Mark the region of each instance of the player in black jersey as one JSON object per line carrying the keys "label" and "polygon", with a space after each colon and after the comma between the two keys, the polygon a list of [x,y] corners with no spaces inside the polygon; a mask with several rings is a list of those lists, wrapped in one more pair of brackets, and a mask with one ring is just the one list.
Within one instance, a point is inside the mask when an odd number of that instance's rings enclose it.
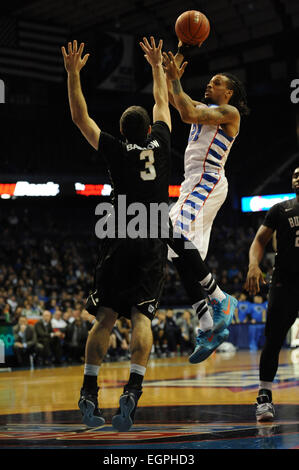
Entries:
{"label": "player in black jersey", "polygon": [[273,206],[268,212],[263,223],[257,233],[249,251],[249,267],[246,282],[246,287],[250,294],[255,295],[260,289],[260,283],[265,283],[259,265],[263,257],[265,247],[276,231],[277,246],[274,269],[270,288],[265,331],[266,341],[260,357],[260,383],[256,406],[256,417],[258,421],[274,420],[274,409],[272,401],[272,384],[278,368],[279,354],[288,332],[297,317],[299,309],[299,297],[298,293],[299,281],[299,165],[294,171],[292,177],[292,187],[296,193],[296,197]]}
{"label": "player in black jersey", "polygon": [[[95,122],[90,118],[80,84],[80,70],[86,64],[89,54],[82,56],[84,43],[78,48],[76,40],[68,44],[68,53],[62,48],[65,66],[68,74],[68,94],[72,118],[90,144],[96,149],[107,164],[113,186],[115,218],[117,220],[134,209],[143,209],[146,213],[142,235],[138,238],[129,238],[133,231],[134,220],[130,219],[128,225],[117,223],[111,238],[105,238],[101,245],[95,276],[95,289],[86,302],[86,309],[96,316],[97,320],[89,334],[86,346],[84,380],[78,404],[82,414],[84,423],[91,427],[103,425],[106,421],[98,407],[98,390],[97,379],[100,366],[107,352],[111,331],[118,316],[130,316],[132,323],[130,377],[120,398],[120,407],[111,422],[118,431],[126,431],[132,426],[137,403],[142,393],[142,383],[153,341],[151,325],[158,303],[163,284],[167,257],[167,238],[163,238],[161,232],[164,228],[154,219],[154,227],[147,225],[152,219],[148,214],[152,204],[166,204],[168,209],[168,193],[170,168],[170,138],[171,124],[166,79],[162,65],[162,40],[157,47],[152,36],[150,44],[145,37],[144,42],[140,44],[146,59],[152,67],[154,104],[153,111],[153,125],[150,127],[150,119],[146,110],[138,106],[133,106],[125,110],[120,119],[120,131],[126,139],[126,143],[101,130]],[[107,217],[107,224],[111,221],[112,213]],[[165,218],[168,223],[168,210]]]}

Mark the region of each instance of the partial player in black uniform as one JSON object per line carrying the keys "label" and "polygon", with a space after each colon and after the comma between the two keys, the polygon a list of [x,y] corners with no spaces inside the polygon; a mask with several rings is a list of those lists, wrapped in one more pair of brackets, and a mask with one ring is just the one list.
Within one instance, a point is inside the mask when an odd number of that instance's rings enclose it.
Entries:
{"label": "partial player in black uniform", "polygon": [[258,421],[274,420],[274,409],[272,401],[272,384],[278,368],[279,354],[288,332],[297,317],[299,309],[299,297],[298,293],[299,281],[299,166],[294,171],[292,177],[292,187],[296,193],[296,197],[273,206],[268,212],[262,226],[260,227],[250,248],[249,255],[249,268],[246,283],[246,287],[250,294],[255,295],[260,289],[260,283],[265,283],[259,265],[263,257],[265,248],[275,231],[277,243],[275,264],[270,288],[265,331],[266,341],[260,357],[260,383],[256,406],[256,417]]}
{"label": "partial player in black uniform", "polygon": [[[113,186],[115,219],[116,223],[115,232],[102,241],[95,276],[95,290],[87,299],[86,309],[96,316],[97,320],[89,334],[86,346],[84,380],[80,395],[79,404],[84,423],[92,427],[103,425],[106,421],[98,407],[98,387],[97,380],[100,366],[106,354],[112,329],[118,316],[129,316],[132,322],[130,377],[119,400],[120,408],[112,420],[112,425],[119,431],[127,431],[132,426],[137,403],[142,393],[142,383],[153,341],[151,325],[159,300],[162,289],[167,258],[167,238],[161,234],[161,230],[167,229],[168,219],[168,194],[170,167],[170,138],[171,124],[166,79],[162,65],[162,40],[157,47],[153,37],[150,44],[145,37],[144,42],[140,44],[146,59],[152,67],[153,81],[153,92],[155,103],[153,110],[153,125],[150,127],[150,119],[146,110],[138,106],[133,106],[125,110],[120,119],[120,130],[126,140],[126,143],[100,130],[96,123],[90,118],[80,84],[80,70],[85,65],[89,55],[82,56],[84,43],[78,48],[76,40],[68,44],[68,54],[62,46],[65,67],[68,74],[68,93],[72,119],[88,141],[106,161]],[[152,225],[149,211],[153,203],[166,205],[165,226],[155,219]],[[134,209],[145,214],[141,222],[141,232],[137,238],[134,218],[127,213],[134,213]],[[106,220],[108,226],[111,221],[113,210]],[[119,222],[124,217],[125,223]]]}

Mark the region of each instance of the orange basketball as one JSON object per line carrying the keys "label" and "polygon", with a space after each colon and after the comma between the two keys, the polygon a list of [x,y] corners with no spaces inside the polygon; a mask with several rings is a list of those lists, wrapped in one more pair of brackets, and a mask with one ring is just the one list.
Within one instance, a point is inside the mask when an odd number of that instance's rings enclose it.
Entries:
{"label": "orange basketball", "polygon": [[193,45],[197,45],[202,42],[206,40],[209,35],[210,31],[210,24],[208,18],[202,13],[199,11],[191,10],[183,12],[177,19],[175,25],[175,31],[177,36],[179,40],[186,44]]}

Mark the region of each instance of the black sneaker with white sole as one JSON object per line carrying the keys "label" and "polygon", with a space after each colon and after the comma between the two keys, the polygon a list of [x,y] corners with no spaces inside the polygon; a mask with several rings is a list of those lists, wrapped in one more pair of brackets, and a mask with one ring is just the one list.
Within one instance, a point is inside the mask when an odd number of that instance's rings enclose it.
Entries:
{"label": "black sneaker with white sole", "polygon": [[78,402],[79,409],[81,410],[82,418],[83,423],[90,427],[97,427],[101,426],[105,424],[105,420],[100,409],[98,407],[98,393],[99,387],[93,391],[85,390],[82,387],[80,393],[80,398]]}
{"label": "black sneaker with white sole", "polygon": [[272,402],[267,394],[262,394],[257,397],[256,408],[256,418],[258,422],[273,421],[275,413],[274,407]]}
{"label": "black sneaker with white sole", "polygon": [[134,423],[135,412],[137,407],[138,400],[142,394],[142,389],[139,390],[125,386],[123,394],[120,397],[119,404],[119,408],[116,414],[112,419],[112,425],[117,431],[122,432],[128,431]]}

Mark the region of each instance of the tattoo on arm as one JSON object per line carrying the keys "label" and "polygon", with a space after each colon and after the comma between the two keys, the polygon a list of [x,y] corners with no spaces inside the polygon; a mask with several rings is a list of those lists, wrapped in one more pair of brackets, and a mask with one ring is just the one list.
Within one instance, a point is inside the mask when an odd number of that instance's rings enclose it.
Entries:
{"label": "tattoo on arm", "polygon": [[228,114],[229,114],[229,113],[228,109],[224,108],[220,109],[219,108],[220,113],[224,116]]}
{"label": "tattoo on arm", "polygon": [[181,85],[180,80],[176,79],[178,80],[174,80],[172,81],[173,89],[173,93],[177,95],[178,94],[182,91],[182,89]]}

